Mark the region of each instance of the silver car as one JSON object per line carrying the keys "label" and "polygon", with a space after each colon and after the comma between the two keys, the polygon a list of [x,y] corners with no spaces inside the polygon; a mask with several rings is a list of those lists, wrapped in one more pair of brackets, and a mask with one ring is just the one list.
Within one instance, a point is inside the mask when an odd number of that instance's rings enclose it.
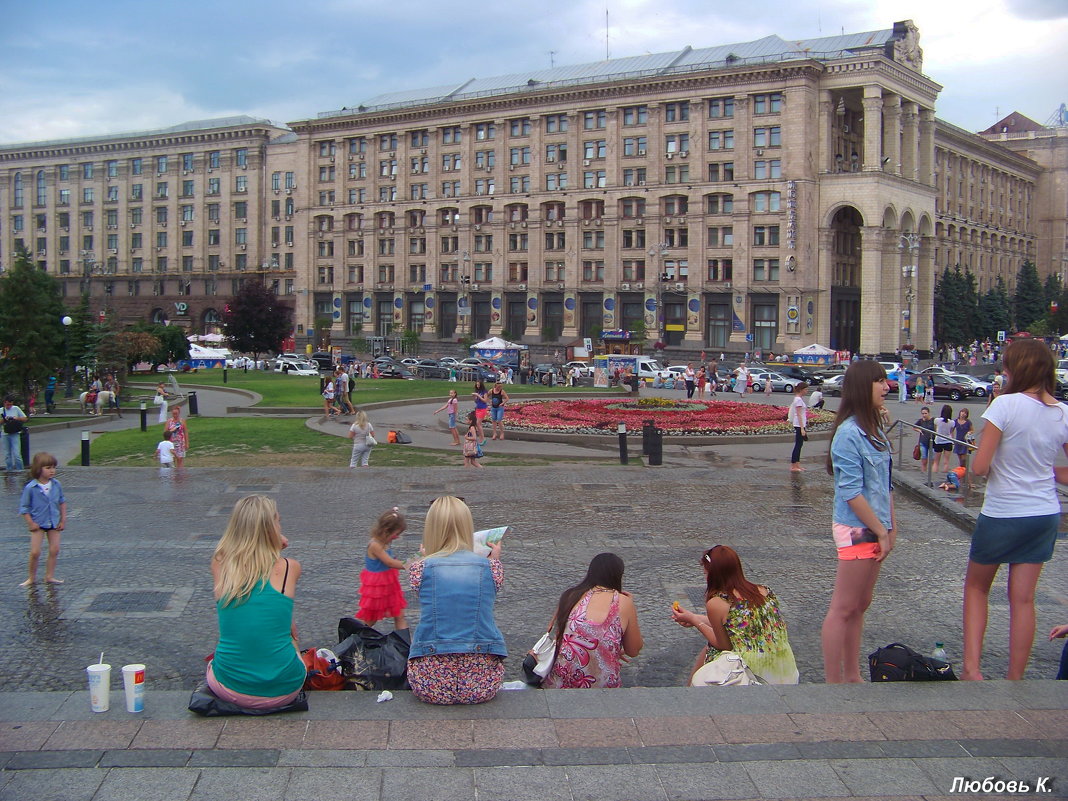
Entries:
{"label": "silver car", "polygon": [[774,372],[755,372],[753,375],[753,392],[762,392],[766,383],[770,380],[773,391],[792,393],[797,383],[794,379],[785,377],[778,373]]}

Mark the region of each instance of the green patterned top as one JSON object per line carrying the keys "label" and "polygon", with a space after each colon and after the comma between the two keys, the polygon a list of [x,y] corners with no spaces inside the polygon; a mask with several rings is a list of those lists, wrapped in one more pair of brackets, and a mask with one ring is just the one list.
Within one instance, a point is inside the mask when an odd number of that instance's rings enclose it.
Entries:
{"label": "green patterned top", "polygon": [[[756,607],[725,593],[716,594],[730,605],[724,627],[731,639],[732,650],[741,656],[752,670],[767,682],[773,684],[797,684],[799,677],[794,656],[789,643],[786,624],[781,615],[776,596],[769,588],[765,602]],[[721,651],[709,644],[705,659],[706,663],[712,661]]]}

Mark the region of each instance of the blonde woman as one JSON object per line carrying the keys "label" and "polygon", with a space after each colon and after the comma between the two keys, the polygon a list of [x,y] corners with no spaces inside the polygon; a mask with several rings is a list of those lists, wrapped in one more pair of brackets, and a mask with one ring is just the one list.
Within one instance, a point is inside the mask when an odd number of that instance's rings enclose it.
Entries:
{"label": "blonde woman", "polygon": [[427,514],[423,538],[423,557],[409,565],[411,587],[418,593],[421,609],[420,621],[412,639],[407,675],[413,693],[419,700],[434,704],[475,704],[490,700],[496,695],[504,675],[504,659],[507,655],[504,639],[495,622],[493,611],[496,595],[503,583],[499,543],[492,546],[488,559],[473,553],[473,518],[464,500],[449,495],[435,499]]}
{"label": "blonde woman", "polygon": [[365,413],[362,409],[356,412],[354,421],[347,434],[348,438],[354,441],[350,461],[349,468],[362,467],[367,467],[373,445],[369,443],[369,438],[373,436],[374,430]]}
{"label": "blonde woman", "polygon": [[302,571],[298,561],[280,556],[288,542],[282,533],[275,501],[261,495],[252,495],[241,499],[236,503],[226,529],[215,550],[211,563],[219,629],[219,641],[207,671],[207,684],[219,699],[250,709],[268,710],[286,706],[294,700],[302,688],[307,673],[297,646],[297,631],[292,617],[296,585]]}

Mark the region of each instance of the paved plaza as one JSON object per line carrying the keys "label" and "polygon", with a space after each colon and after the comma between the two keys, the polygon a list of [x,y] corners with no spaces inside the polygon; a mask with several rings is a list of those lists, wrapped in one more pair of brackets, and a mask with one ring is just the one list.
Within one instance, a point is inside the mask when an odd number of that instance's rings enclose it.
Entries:
{"label": "paved plaza", "polygon": [[[60,468],[70,511],[58,573],[65,585],[24,589],[26,529],[14,512],[24,477],[5,475],[0,495],[11,513],[1,517],[0,619],[5,644],[0,656],[0,798],[303,798],[328,794],[356,798],[769,798],[842,796],[949,796],[952,775],[1029,779],[1061,775],[1056,792],[1068,790],[1066,693],[1053,677],[1061,645],[1046,643],[1043,631],[1068,620],[1068,579],[1062,549],[1038,585],[1038,635],[1028,679],[1021,683],[826,687],[822,681],[819,633],[836,566],[829,536],[832,480],[819,469],[825,442],[806,445],[807,473],[786,471],[787,445],[666,447],[663,467],[563,464],[550,468],[492,468],[492,451],[486,469],[190,468],[166,479],[150,468]],[[511,691],[482,707],[434,709],[401,694],[385,705],[361,693],[314,694],[310,713],[259,720],[199,720],[183,710],[216,636],[208,559],[236,499],[256,491],[276,498],[292,555],[305,566],[295,608],[303,647],[336,643],[337,619],[353,610],[367,531],[379,512],[397,504],[409,519],[409,531],[394,547],[401,559],[416,554],[426,511],[433,498],[446,493],[465,497],[479,526],[513,525],[503,551],[506,576],[495,614],[509,646],[507,678],[518,679],[520,658],[547,624],[561,590],[579,580],[593,554],[610,549],[626,560],[625,587],[633,594],[647,645],[624,671],[624,691]],[[701,641],[669,620],[672,600],[696,608],[703,600],[700,554],[714,543],[736,547],[751,579],[773,587],[780,599],[801,674],[800,687],[696,691],[680,689]],[[939,639],[959,665],[962,579],[969,545],[966,531],[905,492],[898,493],[899,545],[885,565],[866,627],[863,652],[896,640],[928,652]],[[115,689],[108,714],[89,713],[83,670],[102,651],[111,665],[146,662],[149,688],[144,719],[126,713]],[[1003,675],[1007,662],[1007,607],[1002,576],[994,589],[984,670],[991,677]],[[412,411],[380,410],[371,417],[391,426],[404,422],[427,442],[448,434]],[[36,449],[75,438],[75,432],[39,434]],[[210,415],[225,401],[207,397],[200,408]],[[499,449],[534,447],[506,440]]]}

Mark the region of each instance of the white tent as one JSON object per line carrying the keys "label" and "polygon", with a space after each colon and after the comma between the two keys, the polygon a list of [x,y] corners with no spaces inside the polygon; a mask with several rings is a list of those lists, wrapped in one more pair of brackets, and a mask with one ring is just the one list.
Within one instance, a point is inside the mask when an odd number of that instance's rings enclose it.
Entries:
{"label": "white tent", "polygon": [[474,344],[472,347],[479,350],[519,350],[526,349],[527,346],[509,342],[499,337],[492,337]]}
{"label": "white tent", "polygon": [[812,344],[794,351],[794,355],[827,356],[831,356],[835,355],[835,351],[819,344]]}
{"label": "white tent", "polygon": [[208,359],[206,360],[230,358],[231,353],[227,350],[203,347],[203,346],[191,342],[189,345],[190,360]]}

